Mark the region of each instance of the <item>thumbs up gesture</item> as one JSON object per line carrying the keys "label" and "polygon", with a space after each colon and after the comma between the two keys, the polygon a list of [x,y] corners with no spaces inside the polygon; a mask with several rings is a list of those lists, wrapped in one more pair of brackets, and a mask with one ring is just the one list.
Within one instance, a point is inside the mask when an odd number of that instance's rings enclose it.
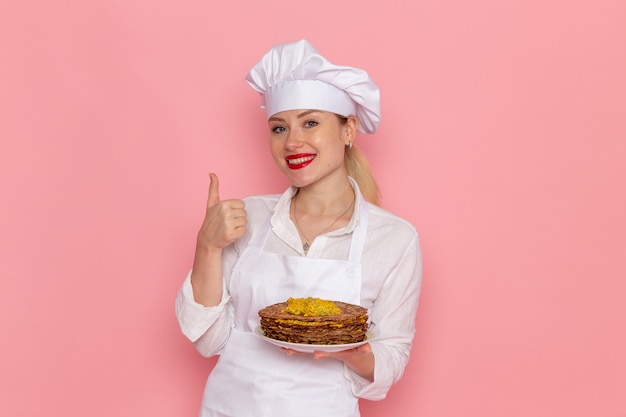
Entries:
{"label": "thumbs up gesture", "polygon": [[229,245],[246,233],[247,219],[244,202],[239,199],[233,199],[220,201],[219,194],[219,182],[216,174],[210,173],[210,182],[206,212],[204,220],[198,234],[197,245],[209,249],[221,249]]}

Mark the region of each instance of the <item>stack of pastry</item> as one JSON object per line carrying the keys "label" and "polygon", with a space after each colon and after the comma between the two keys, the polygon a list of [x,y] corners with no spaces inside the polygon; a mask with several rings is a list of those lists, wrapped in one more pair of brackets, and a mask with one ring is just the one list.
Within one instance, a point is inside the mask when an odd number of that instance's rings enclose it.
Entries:
{"label": "stack of pastry", "polygon": [[308,297],[306,298],[290,298],[285,302],[274,304],[261,309],[258,313],[261,319],[261,327],[266,337],[287,342],[322,345],[345,344],[360,342],[365,340],[368,327],[368,320],[367,309],[360,306],[338,301],[323,300],[319,298]]}

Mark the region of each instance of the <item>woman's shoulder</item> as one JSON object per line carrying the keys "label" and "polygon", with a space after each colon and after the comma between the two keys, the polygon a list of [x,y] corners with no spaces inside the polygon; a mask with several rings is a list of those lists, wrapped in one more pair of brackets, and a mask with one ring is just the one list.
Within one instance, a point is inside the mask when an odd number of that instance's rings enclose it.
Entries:
{"label": "woman's shoulder", "polygon": [[256,195],[250,196],[243,198],[247,215],[250,218],[260,218],[264,219],[267,215],[273,211],[281,196],[280,194],[268,194],[264,195]]}
{"label": "woman's shoulder", "polygon": [[279,200],[281,196],[280,194],[266,194],[264,195],[254,195],[243,198],[247,210],[248,209],[273,210]]}
{"label": "woman's shoulder", "polygon": [[397,238],[403,237],[407,239],[412,239],[418,236],[417,228],[409,221],[382,207],[372,204],[368,204],[369,218],[369,228],[395,234]]}

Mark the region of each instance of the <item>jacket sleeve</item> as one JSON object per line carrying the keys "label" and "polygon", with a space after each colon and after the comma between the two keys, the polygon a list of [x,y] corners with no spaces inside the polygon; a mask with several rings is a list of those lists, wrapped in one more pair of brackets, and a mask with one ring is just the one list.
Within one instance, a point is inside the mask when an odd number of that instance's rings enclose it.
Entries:
{"label": "jacket sleeve", "polygon": [[375,358],[374,378],[373,382],[363,379],[346,367],[344,369],[346,376],[351,383],[353,394],[358,397],[370,400],[381,400],[385,398],[389,389],[400,379],[408,362],[415,331],[415,318],[417,310],[422,278],[422,267],[421,250],[417,233],[415,233],[413,239],[406,247],[404,252],[394,264],[386,278],[382,288],[371,309],[371,338],[370,345]]}
{"label": "jacket sleeve", "polygon": [[232,325],[232,319],[230,299],[228,292],[224,290],[220,304],[213,307],[206,307],[194,301],[193,292],[190,280],[191,271],[185,279],[177,295],[176,302],[176,315],[182,332],[194,345],[201,355],[208,357],[219,354],[228,339]]}
{"label": "jacket sleeve", "polygon": [[229,279],[232,269],[238,258],[238,249],[234,244],[224,249],[222,256],[223,288],[222,298],[218,306],[206,307],[194,301],[191,283],[191,270],[187,275],[176,297],[175,308],[176,315],[182,332],[194,345],[200,354],[206,357],[213,356],[220,353],[228,340],[234,321],[233,307],[229,290]]}

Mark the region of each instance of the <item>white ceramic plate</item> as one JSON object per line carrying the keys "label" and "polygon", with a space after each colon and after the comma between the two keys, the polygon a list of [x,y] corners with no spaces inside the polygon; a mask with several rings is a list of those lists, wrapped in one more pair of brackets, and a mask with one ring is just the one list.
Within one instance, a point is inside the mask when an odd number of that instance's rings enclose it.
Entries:
{"label": "white ceramic plate", "polygon": [[368,342],[371,336],[370,332],[366,332],[366,339],[363,341],[355,343],[347,344],[321,345],[285,342],[267,337],[259,325],[255,330],[256,334],[263,338],[266,341],[274,345],[295,350],[300,352],[311,353],[315,351],[328,352],[336,352],[355,348]]}

